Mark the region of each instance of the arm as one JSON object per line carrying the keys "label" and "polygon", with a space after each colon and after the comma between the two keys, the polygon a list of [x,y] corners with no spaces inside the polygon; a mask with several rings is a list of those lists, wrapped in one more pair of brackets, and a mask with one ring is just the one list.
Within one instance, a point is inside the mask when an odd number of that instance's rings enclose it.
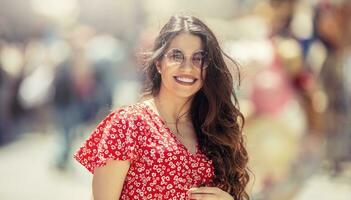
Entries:
{"label": "arm", "polygon": [[119,200],[120,196],[123,186],[124,180],[126,176],[130,166],[130,161],[126,160],[127,161],[111,160],[107,162],[106,166],[96,168],[94,172],[93,181],[92,183],[93,195],[94,200]]}

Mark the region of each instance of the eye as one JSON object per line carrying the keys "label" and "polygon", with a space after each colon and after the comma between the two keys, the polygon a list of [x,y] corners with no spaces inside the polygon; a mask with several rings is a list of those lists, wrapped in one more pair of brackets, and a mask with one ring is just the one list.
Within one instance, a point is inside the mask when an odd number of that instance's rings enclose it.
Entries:
{"label": "eye", "polygon": [[194,64],[198,65],[202,65],[203,62],[205,58],[204,52],[198,52],[193,54],[193,58],[192,59]]}
{"label": "eye", "polygon": [[179,50],[172,50],[169,55],[169,59],[174,62],[179,62],[179,63],[183,62],[184,57],[183,53]]}

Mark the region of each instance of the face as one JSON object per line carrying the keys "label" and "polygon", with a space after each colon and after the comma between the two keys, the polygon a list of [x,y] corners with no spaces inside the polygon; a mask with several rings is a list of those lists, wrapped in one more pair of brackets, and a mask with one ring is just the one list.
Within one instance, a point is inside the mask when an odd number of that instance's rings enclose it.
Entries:
{"label": "face", "polygon": [[206,73],[206,65],[205,61],[206,55],[202,48],[202,43],[200,37],[187,33],[182,33],[173,38],[165,54],[161,60],[156,63],[158,69],[160,73],[162,82],[161,83],[160,93],[171,95],[177,98],[190,98],[203,87],[203,79]]}

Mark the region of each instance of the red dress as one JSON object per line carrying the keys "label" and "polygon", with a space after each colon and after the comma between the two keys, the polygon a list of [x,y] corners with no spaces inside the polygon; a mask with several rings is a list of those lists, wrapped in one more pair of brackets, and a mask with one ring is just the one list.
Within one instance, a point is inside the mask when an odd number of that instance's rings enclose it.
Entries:
{"label": "red dress", "polygon": [[167,199],[188,199],[186,194],[187,190],[193,186],[198,186],[203,184],[207,185],[211,184],[214,173],[214,169],[212,163],[201,151],[198,146],[196,153],[191,154],[181,142],[176,137],[165,124],[163,120],[147,105],[143,103],[138,103],[117,110],[109,114],[97,127],[79,150],[75,153],[74,158],[84,166],[92,173],[98,167],[106,165],[107,160],[130,160],[131,164],[124,183],[120,199],[156,199],[160,200]]}

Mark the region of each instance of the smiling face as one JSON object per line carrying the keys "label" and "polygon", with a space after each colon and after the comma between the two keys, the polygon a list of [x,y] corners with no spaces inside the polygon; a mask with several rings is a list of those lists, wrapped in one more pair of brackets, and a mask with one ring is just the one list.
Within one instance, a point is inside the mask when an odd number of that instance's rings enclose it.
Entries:
{"label": "smiling face", "polygon": [[201,64],[204,60],[204,55],[202,49],[202,42],[200,37],[193,35],[189,33],[181,33],[174,38],[165,52],[166,52],[162,59],[156,63],[157,68],[161,75],[161,81],[160,94],[162,95],[166,94],[174,97],[175,98],[190,98],[199,91],[202,87],[206,71],[205,69],[201,70]]}

